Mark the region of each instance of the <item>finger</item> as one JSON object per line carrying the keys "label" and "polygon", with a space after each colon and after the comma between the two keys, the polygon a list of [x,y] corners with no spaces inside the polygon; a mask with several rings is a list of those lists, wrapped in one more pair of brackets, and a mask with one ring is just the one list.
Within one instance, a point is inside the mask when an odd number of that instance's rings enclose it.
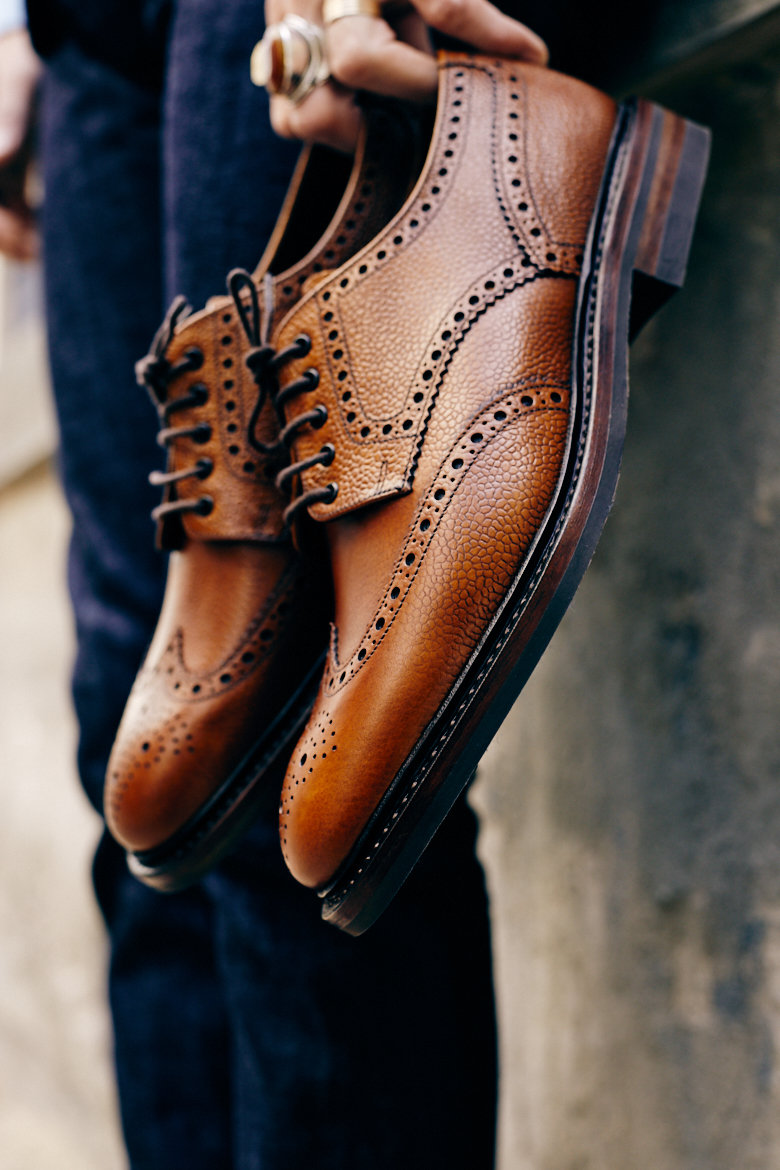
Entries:
{"label": "finger", "polygon": [[316,87],[299,105],[294,105],[286,98],[277,96],[271,99],[271,120],[274,130],[282,136],[317,142],[347,153],[353,153],[357,145],[362,115],[354,100],[354,95],[330,84]]}
{"label": "finger", "polygon": [[37,231],[31,221],[10,211],[4,207],[0,206],[0,252],[17,261],[28,261],[37,258],[39,251],[39,240]]}
{"label": "finger", "polygon": [[410,9],[401,16],[388,22],[399,40],[432,57],[435,57],[435,50],[432,43],[428,27],[416,10]]}
{"label": "finger", "polygon": [[353,89],[362,89],[386,96],[392,96],[418,102],[427,102],[435,99],[438,86],[438,67],[433,57],[397,39],[393,31],[385,21],[366,16],[354,16],[341,19],[327,28],[328,57],[332,74],[342,84]]}
{"label": "finger", "polygon": [[550,60],[546,44],[526,26],[499,11],[489,0],[415,0],[415,6],[428,25],[483,52],[516,58],[531,63],[544,66]]}

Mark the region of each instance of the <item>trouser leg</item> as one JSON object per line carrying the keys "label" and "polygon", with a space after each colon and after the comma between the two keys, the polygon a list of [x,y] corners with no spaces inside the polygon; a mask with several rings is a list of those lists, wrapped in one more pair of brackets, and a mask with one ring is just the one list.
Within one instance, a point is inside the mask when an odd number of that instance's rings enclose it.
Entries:
{"label": "trouser leg", "polygon": [[[282,867],[273,821],[262,822],[202,891],[169,901],[132,884],[109,844],[101,852],[95,872],[113,940],[112,991],[123,1114],[134,1169],[162,1166],[331,1167],[459,1166],[488,1170],[492,1163],[495,1098],[495,1041],[487,916],[482,877],[473,853],[473,820],[460,805],[387,917],[363,939],[349,939],[321,922],[316,898],[296,885]],[[131,389],[128,373],[100,381],[99,373],[144,351],[161,306],[132,354],[98,349],[109,332],[90,333],[89,306],[118,292],[95,257],[71,287],[83,289],[86,313],[73,320],[66,303],[68,265],[78,274],[90,242],[76,240],[87,203],[73,220],[73,176],[106,166],[80,143],[70,149],[74,175],[65,174],[53,140],[68,129],[51,113],[47,182],[62,181],[46,212],[52,340],[63,430],[63,471],[75,514],[85,516],[82,544],[73,546],[71,580],[79,621],[80,654],[77,681],[84,778],[97,798],[110,739],[159,603],[160,571],[152,604],[148,545],[114,547],[127,516],[108,510],[94,483],[124,487],[124,476],[109,473],[124,444],[113,414],[96,426],[91,450],[84,440],[93,398],[104,411],[109,381],[121,404]],[[269,230],[294,154],[277,155],[264,117],[250,112],[265,96],[248,88],[245,62],[258,30],[256,5],[235,3],[228,25],[221,4],[180,2],[174,23],[165,104],[165,262],[170,291],[184,290],[196,305],[221,288],[227,267],[254,264]],[[136,493],[119,494],[140,534],[143,478],[152,462],[152,425],[137,423],[124,465]],[[118,293],[120,336],[159,293],[138,287]],[[119,236],[121,265],[108,232],[95,252],[108,257],[111,276],[130,270],[142,247]],[[63,57],[51,69],[57,107],[68,108],[70,77]],[[87,391],[73,375],[84,346],[104,355],[87,369]],[[132,157],[143,175],[153,155],[150,133],[144,149]],[[111,174],[131,190],[137,174]],[[232,1110],[234,1158],[225,1131]],[[99,479],[85,456],[98,452]],[[116,149],[121,138],[101,142],[101,151]],[[130,216],[114,225],[132,232]],[[222,1090],[230,1061],[230,1094]],[[91,107],[104,111],[108,93]]]}
{"label": "trouser leg", "polygon": [[[74,522],[68,572],[79,646],[74,672],[74,696],[80,727],[79,766],[90,799],[99,808],[107,756],[128,692],[155,624],[164,585],[165,561],[155,550],[149,512],[159,494],[146,483],[149,470],[160,463],[154,411],[134,380],[133,363],[146,349],[163,311],[160,194],[159,99],[70,44],[50,63],[45,84],[41,148],[47,195],[43,223],[51,365],[61,431],[60,467]],[[133,1170],[216,1170],[231,1165],[229,1090],[230,1047],[220,981],[215,970],[211,903],[201,890],[166,900],[141,886],[128,874],[121,850],[106,837],[95,860],[95,884],[111,937],[110,989],[122,1118]]]}
{"label": "trouser leg", "polygon": [[[282,863],[275,815],[261,821],[229,860],[203,884],[212,898],[216,929],[216,952],[232,1027],[236,1166],[241,1170],[422,1170],[445,1165],[453,1170],[489,1170],[493,1163],[496,1080],[495,1032],[487,906],[481,869],[474,856],[474,816],[460,803],[407,886],[381,921],[361,939],[348,938],[320,920],[318,899],[293,881]],[[266,95],[252,86],[246,69],[251,48],[263,30],[255,0],[179,0],[172,28],[165,105],[166,268],[170,293],[182,291],[197,305],[222,288],[226,270],[236,264],[251,267],[259,258],[287,180],[292,154],[282,155],[268,125]]]}
{"label": "trouser leg", "polygon": [[492,1170],[496,1099],[496,1048],[487,905],[481,871],[474,854],[475,822],[463,801],[457,804],[410,879],[378,923],[359,939],[347,936],[321,920],[318,898],[295,883],[281,862],[275,822],[270,818],[258,824],[234,856],[205,882],[215,906],[216,946],[234,1038],[235,1163],[237,1170],[432,1170]]}

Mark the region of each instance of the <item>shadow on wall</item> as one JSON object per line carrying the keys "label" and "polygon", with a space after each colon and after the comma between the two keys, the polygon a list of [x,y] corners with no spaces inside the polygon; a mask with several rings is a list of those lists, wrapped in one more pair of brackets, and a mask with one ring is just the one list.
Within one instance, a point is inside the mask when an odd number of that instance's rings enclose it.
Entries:
{"label": "shadow on wall", "polygon": [[632,351],[628,435],[615,506],[582,587],[533,677],[486,756],[475,793],[484,829],[481,843],[492,899],[502,1059],[500,1170],[776,1170],[780,1163],[780,306],[780,48],[776,43],[751,59],[680,87],[665,100],[713,130],[713,156],[685,289],[653,320]]}

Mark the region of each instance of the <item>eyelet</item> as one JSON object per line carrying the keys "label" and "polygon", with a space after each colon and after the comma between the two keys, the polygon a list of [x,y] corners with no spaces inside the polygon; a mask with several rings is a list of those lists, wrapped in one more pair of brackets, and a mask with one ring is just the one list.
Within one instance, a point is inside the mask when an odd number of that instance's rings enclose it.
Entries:
{"label": "eyelet", "polygon": [[196,370],[202,368],[204,361],[204,357],[202,351],[197,347],[190,347],[185,352],[184,357],[187,361],[191,370]]}

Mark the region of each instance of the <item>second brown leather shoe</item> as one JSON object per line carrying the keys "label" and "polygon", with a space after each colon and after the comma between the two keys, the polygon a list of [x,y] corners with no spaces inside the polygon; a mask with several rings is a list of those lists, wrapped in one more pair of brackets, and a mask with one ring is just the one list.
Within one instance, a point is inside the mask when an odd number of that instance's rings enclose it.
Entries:
{"label": "second brown leather shoe", "polygon": [[273,319],[291,306],[308,287],[362,246],[401,205],[415,178],[417,127],[401,108],[373,108],[354,161],[320,146],[304,152],[272,240],[254,277],[236,272],[230,282],[233,296],[214,298],[203,311],[185,318],[183,302],[175,302],[139,372],[158,408],[162,428],[158,439],[169,451],[168,469],[151,477],[166,490],[156,514],[161,546],[172,549],[164,604],[154,639],[129,699],[108,766],[104,807],[110,830],[127,851],[132,871],[148,884],[171,891],[194,881],[222,856],[267,800],[276,801],[289,751],[311,708],[323,664],[332,605],[329,569],[295,550],[283,515],[288,499],[275,483],[295,428],[282,435],[274,398],[278,373],[289,358],[306,352],[297,341],[279,355],[263,342]]}
{"label": "second brown leather shoe", "polygon": [[[286,774],[280,813],[281,848],[294,876],[323,895],[325,917],[354,934],[366,929],[386,906],[469,778],[561,619],[589,561],[614,495],[625,426],[628,334],[682,282],[709,149],[707,132],[644,101],[620,107],[590,87],[550,71],[492,58],[443,56],[437,118],[426,166],[409,201],[374,241],[300,301],[277,330],[277,346],[305,333],[312,351],[285,371],[287,425],[318,409],[329,419],[317,433],[302,427],[293,447],[302,491],[298,503],[327,529],[335,587],[336,623],[317,702]],[[306,367],[318,373],[317,389],[299,381]]]}

